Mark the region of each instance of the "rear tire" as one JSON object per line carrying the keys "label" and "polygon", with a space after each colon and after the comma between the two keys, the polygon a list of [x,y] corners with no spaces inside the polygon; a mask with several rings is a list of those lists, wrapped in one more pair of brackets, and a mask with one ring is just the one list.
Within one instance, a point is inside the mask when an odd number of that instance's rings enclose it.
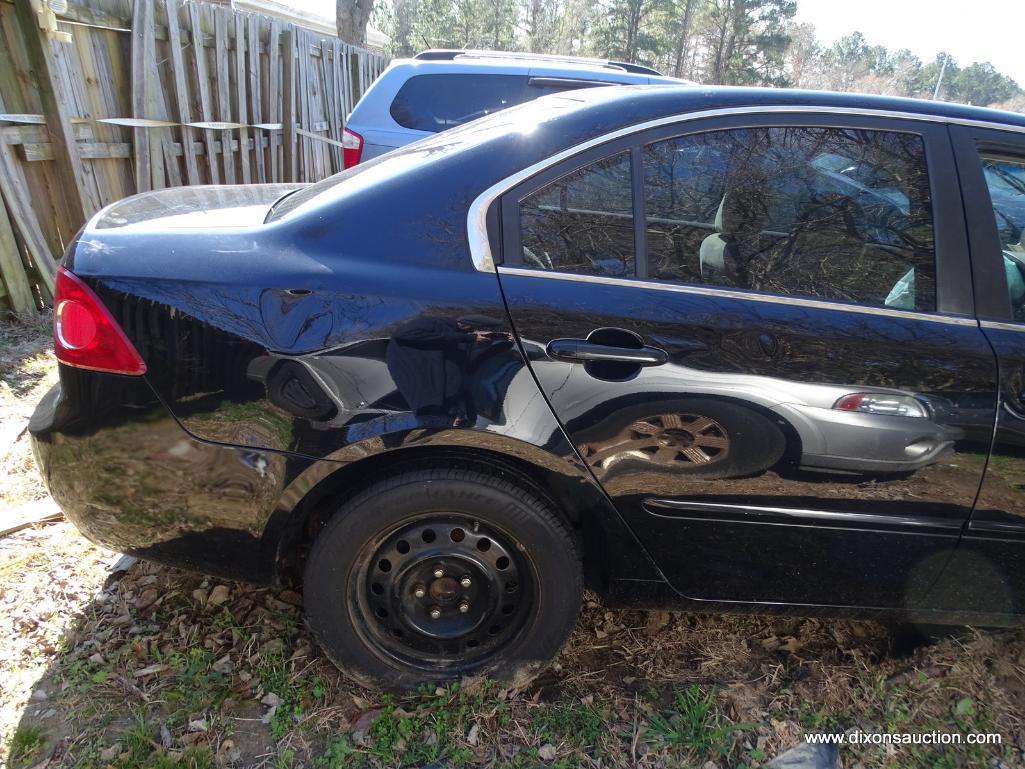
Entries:
{"label": "rear tire", "polygon": [[480,674],[520,687],[539,673],[562,646],[574,625],[581,601],[582,571],[579,552],[567,528],[537,491],[477,468],[434,467],[408,469],[389,479],[375,483],[341,506],[316,538],[305,568],[304,589],[307,623],[329,657],[341,670],[365,686],[406,692],[424,683],[449,681]]}

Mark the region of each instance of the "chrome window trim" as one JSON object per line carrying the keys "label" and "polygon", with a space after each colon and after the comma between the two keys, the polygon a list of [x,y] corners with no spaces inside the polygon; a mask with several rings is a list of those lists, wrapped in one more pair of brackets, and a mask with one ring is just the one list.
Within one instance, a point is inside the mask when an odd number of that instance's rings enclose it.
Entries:
{"label": "chrome window trim", "polygon": [[983,320],[979,322],[983,329],[1006,330],[1006,331],[1025,332],[1025,324],[1019,323]]}
{"label": "chrome window trim", "polygon": [[772,294],[762,294],[703,285],[662,282],[633,278],[620,278],[579,274],[499,265],[495,270],[499,274],[620,286],[687,294],[829,310],[913,320],[927,321],[952,325],[978,327],[978,321],[969,317],[937,314],[865,305],[857,305],[818,299]]}
{"label": "chrome window trim", "polygon": [[487,213],[492,203],[504,192],[532,176],[568,158],[605,143],[639,132],[678,123],[683,124],[700,119],[725,116],[778,114],[859,116],[901,119],[931,123],[950,124],[1007,131],[1025,134],[1025,127],[985,121],[891,110],[803,105],[760,105],[723,108],[667,116],[624,127],[573,146],[540,161],[496,183],[477,196],[469,207],[467,219],[468,241],[475,270],[494,273],[496,268],[487,231]]}

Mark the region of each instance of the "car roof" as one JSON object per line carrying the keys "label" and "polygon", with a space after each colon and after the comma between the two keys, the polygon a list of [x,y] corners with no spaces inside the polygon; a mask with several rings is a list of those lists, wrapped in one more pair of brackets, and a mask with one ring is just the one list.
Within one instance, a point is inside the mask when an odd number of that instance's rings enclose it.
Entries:
{"label": "car roof", "polygon": [[489,55],[478,58],[406,59],[395,59],[374,82],[352,110],[349,120],[357,132],[367,126],[400,128],[390,113],[391,105],[402,87],[414,77],[428,75],[509,75],[513,76],[595,81],[619,86],[630,85],[663,85],[688,86],[693,85],[688,81],[652,74],[629,72],[619,67],[581,61],[552,58],[506,57],[499,55]]}
{"label": "car roof", "polygon": [[[430,136],[311,186],[294,197],[295,213],[317,209],[343,196],[358,195],[380,181],[415,172],[422,184],[439,185],[450,179],[473,179],[473,186],[484,189],[562,153],[651,123],[685,121],[689,116],[751,111],[859,114],[863,112],[908,118],[976,124],[1025,133],[1025,114],[942,102],[872,95],[768,88],[643,85],[631,85],[579,89],[543,97]],[[464,170],[450,173],[451,164],[464,164]],[[459,187],[461,197],[470,193]],[[339,183],[352,178],[352,184]]]}
{"label": "car roof", "polygon": [[489,56],[447,59],[396,59],[388,69],[401,69],[409,75],[471,73],[541,75],[599,80],[607,80],[611,82],[660,83],[679,85],[689,85],[690,81],[663,76],[656,73],[629,71],[618,66],[580,60],[550,58],[506,57],[496,53]]}
{"label": "car roof", "polygon": [[573,99],[583,107],[589,104],[597,108],[616,109],[616,105],[628,102],[634,107],[634,114],[648,112],[651,119],[667,114],[739,107],[793,108],[805,106],[812,109],[837,110],[869,110],[941,118],[954,122],[961,121],[993,123],[1025,129],[1025,114],[948,102],[868,94],[792,89],[692,85],[688,87],[661,86],[657,88],[635,87],[589,89],[546,97],[550,99]]}
{"label": "car roof", "polygon": [[587,66],[605,68],[640,74],[662,76],[661,72],[651,67],[634,63],[590,57],[533,53],[529,52],[464,49],[429,49],[416,54],[413,58],[417,60],[478,60],[501,59],[517,61],[524,61],[583,64]]}

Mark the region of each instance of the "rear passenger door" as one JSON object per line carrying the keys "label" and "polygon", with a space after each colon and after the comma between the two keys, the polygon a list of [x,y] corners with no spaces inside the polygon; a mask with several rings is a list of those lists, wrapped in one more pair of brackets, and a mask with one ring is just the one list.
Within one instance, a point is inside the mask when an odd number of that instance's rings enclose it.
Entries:
{"label": "rear passenger door", "polygon": [[953,605],[971,605],[976,611],[997,614],[1025,614],[1025,133],[963,126],[951,127],[963,189],[973,262],[975,295],[983,332],[997,353],[999,366],[998,411],[993,449],[975,511],[946,577],[930,597],[929,604],[946,609]]}
{"label": "rear passenger door", "polygon": [[968,517],[984,471],[995,409],[996,368],[992,351],[973,317],[966,237],[948,135],[943,125],[866,116],[759,114],[667,124],[588,149],[522,183],[502,198],[503,261],[499,275],[511,316],[539,383],[588,466],[675,587],[688,597],[703,600],[890,607],[916,606],[943,571]]}

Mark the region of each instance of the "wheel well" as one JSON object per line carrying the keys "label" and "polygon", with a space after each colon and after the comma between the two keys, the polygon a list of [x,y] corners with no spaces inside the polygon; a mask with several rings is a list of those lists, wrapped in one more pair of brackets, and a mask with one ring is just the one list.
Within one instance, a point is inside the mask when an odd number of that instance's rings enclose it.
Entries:
{"label": "wheel well", "polygon": [[795,467],[799,465],[803,450],[801,436],[795,427],[785,418],[768,407],[742,399],[716,395],[702,395],[701,397],[733,404],[747,409],[762,416],[778,428],[783,435],[785,442],[785,447],[783,455],[773,467]]}
{"label": "wheel well", "polygon": [[587,509],[604,503],[604,497],[583,479],[571,477],[528,461],[492,451],[468,447],[424,447],[395,450],[363,459],[343,466],[326,477],[307,493],[294,509],[280,536],[275,566],[277,580],[287,584],[300,584],[307,552],[318,532],[344,501],[381,479],[415,466],[440,463],[458,463],[462,466],[475,465],[491,474],[509,479],[527,488],[549,503],[552,509],[576,535],[583,554],[586,573],[589,564],[588,551],[592,552],[593,537],[600,537],[599,527],[585,526]]}
{"label": "wheel well", "polygon": [[789,420],[767,407],[739,399],[724,397],[718,399],[733,403],[750,409],[766,418],[783,433],[786,445],[783,455],[776,466],[795,466],[799,465],[803,450],[803,446],[800,434]]}

